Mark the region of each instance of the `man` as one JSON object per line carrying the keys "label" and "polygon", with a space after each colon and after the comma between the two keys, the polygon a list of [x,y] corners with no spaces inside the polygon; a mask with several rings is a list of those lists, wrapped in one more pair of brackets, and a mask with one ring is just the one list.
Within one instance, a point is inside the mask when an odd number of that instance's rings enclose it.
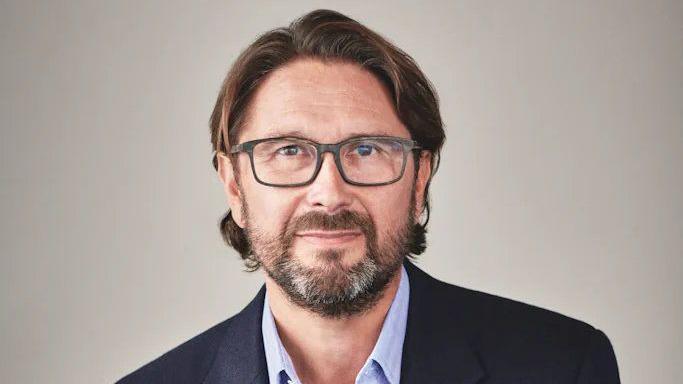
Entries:
{"label": "man", "polygon": [[242,312],[174,349],[120,381],[126,383],[619,383],[615,357],[606,335],[589,325],[540,308],[436,281],[412,264],[409,259],[424,252],[426,224],[429,215],[428,188],[445,137],[434,90],[410,57],[364,26],[333,11],[314,11],[286,27],[263,34],[240,55],[223,84],[211,120],[211,136],[216,155],[213,160],[231,208],[220,224],[224,239],[240,253],[250,270],[264,269],[265,286]]}

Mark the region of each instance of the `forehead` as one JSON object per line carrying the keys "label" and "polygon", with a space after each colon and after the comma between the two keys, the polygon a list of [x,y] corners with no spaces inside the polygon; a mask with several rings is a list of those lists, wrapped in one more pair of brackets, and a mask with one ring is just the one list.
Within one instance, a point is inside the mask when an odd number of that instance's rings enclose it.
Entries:
{"label": "forehead", "polygon": [[327,143],[336,142],[355,135],[386,135],[404,137],[410,137],[409,133],[400,120],[397,115],[389,92],[373,74],[354,63],[338,62],[324,62],[313,59],[299,59],[285,65],[269,75],[258,88],[253,97],[248,110],[246,123],[240,135],[242,141],[292,134]]}

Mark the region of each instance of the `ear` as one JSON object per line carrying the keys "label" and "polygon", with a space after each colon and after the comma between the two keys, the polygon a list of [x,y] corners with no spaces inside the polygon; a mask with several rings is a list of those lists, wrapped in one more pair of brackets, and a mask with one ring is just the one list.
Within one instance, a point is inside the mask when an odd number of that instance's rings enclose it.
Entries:
{"label": "ear", "polygon": [[417,173],[418,172],[415,184],[415,217],[418,221],[424,208],[424,198],[426,188],[431,176],[431,166],[433,159],[432,153],[428,151],[421,151],[419,156],[420,156]]}
{"label": "ear", "polygon": [[227,202],[231,211],[233,219],[239,227],[244,228],[244,219],[242,216],[242,197],[237,182],[232,164],[229,158],[224,153],[218,153],[218,175],[220,180],[223,184],[224,193],[226,194]]}

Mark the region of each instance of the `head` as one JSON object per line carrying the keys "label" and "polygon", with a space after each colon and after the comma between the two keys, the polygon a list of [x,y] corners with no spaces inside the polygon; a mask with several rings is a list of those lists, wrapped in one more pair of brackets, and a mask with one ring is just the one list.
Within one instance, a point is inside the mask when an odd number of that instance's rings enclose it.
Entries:
{"label": "head", "polygon": [[[411,58],[381,37],[352,19],[332,11],[314,11],[293,22],[289,27],[270,31],[261,36],[242,53],[229,72],[220,91],[210,122],[215,167],[224,186],[229,208],[219,225],[225,241],[239,252],[249,270],[264,269],[294,303],[324,316],[343,316],[356,314],[370,307],[379,298],[405,258],[421,254],[426,247],[425,236],[429,213],[428,189],[445,138],[435,91]],[[385,185],[359,185],[348,183],[330,152],[322,153],[319,171],[308,184],[289,187],[265,185],[257,179],[249,153],[231,152],[233,145],[280,136],[296,137],[324,144],[335,144],[356,136],[388,136],[416,142],[419,149],[406,151],[403,171],[399,178]]]}

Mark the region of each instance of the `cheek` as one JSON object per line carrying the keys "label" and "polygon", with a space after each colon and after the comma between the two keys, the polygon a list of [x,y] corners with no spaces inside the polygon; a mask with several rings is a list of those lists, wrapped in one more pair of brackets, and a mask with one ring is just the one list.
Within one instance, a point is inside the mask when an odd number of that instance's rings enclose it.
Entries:
{"label": "cheek", "polygon": [[281,221],[280,216],[284,210],[282,206],[286,200],[276,197],[277,193],[271,188],[260,184],[254,179],[248,158],[245,156],[240,162],[240,190],[243,204],[247,205],[247,225],[253,230],[266,234],[272,234]]}
{"label": "cheek", "polygon": [[286,223],[291,217],[295,205],[293,202],[294,198],[289,196],[286,190],[282,191],[265,186],[260,185],[255,185],[245,186],[245,196],[247,196],[249,226],[271,236],[278,234],[284,227]]}
{"label": "cheek", "polygon": [[395,232],[405,224],[410,206],[410,199],[412,198],[410,184],[405,185],[401,182],[390,186],[378,187],[375,191],[371,191],[367,196],[372,198],[368,202],[367,207],[371,214],[375,222],[380,239],[383,239]]}

